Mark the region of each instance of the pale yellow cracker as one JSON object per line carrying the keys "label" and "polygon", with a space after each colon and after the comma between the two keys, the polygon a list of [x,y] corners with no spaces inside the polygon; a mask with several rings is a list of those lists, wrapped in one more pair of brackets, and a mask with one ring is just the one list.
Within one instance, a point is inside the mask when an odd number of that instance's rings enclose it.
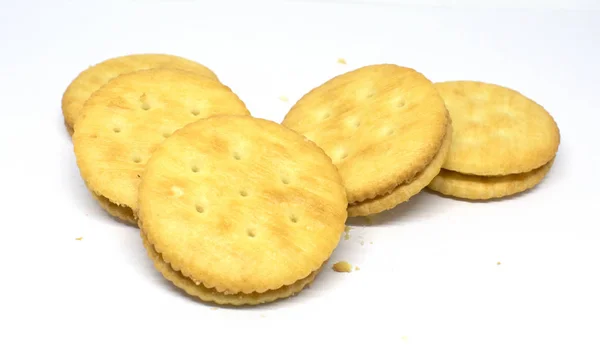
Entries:
{"label": "pale yellow cracker", "polygon": [[165,138],[181,127],[194,121],[214,115],[227,114],[249,115],[244,103],[227,87],[217,81],[179,70],[161,69],[150,69],[122,75],[114,79],[93,94],[82,109],[83,119],[78,122],[73,138],[75,154],[82,178],[102,207],[111,214],[125,221],[135,224],[134,211],[137,206],[137,189],[141,173],[152,152]]}
{"label": "pale yellow cracker", "polygon": [[482,200],[505,197],[519,193],[532,188],[541,182],[553,165],[554,158],[544,165],[532,171],[518,174],[499,176],[483,176],[467,175],[452,171],[442,169],[439,175],[435,177],[428,187],[433,190],[443,194],[459,198],[475,200]]}
{"label": "pale yellow cracker", "polygon": [[409,183],[399,185],[394,190],[387,194],[349,205],[348,210],[349,216],[353,217],[358,216],[365,216],[378,213],[387,210],[391,209],[400,204],[407,201],[412,197],[428,186],[428,185],[440,171],[443,164],[449,151],[452,139],[452,126],[448,124],[448,129],[442,146],[430,164],[423,170]]}
{"label": "pale yellow cracker", "polygon": [[430,163],[441,146],[448,124],[447,111],[441,98],[430,81],[420,73],[412,69],[389,64],[362,67],[335,77],[304,95],[289,111],[282,124],[297,131],[316,143],[330,156],[342,175],[350,204],[388,193],[397,186],[411,180]]}
{"label": "pale yellow cracker", "polygon": [[93,66],[81,72],[69,85],[63,95],[62,100],[62,109],[66,127],[71,135],[73,134],[73,129],[76,123],[80,118],[80,111],[84,103],[91,95],[94,92],[106,83],[117,76],[139,70],[159,68],[167,68],[185,70],[217,80],[218,79],[215,73],[205,66],[196,62],[178,56],[165,54],[132,54],[108,59]]}
{"label": "pale yellow cracker", "polygon": [[453,123],[454,131],[453,140],[449,155],[443,168],[461,173],[485,176],[494,176],[528,172],[545,164],[555,156],[560,142],[559,130],[552,116],[540,105],[515,90],[493,84],[471,81],[451,81],[434,84],[444,100]]}
{"label": "pale yellow cracker", "polygon": [[295,132],[274,122],[252,117],[230,116],[204,119],[186,126],[164,141],[152,155],[142,176],[139,192],[139,225],[161,259],[193,283],[226,295],[235,294],[244,299],[244,294],[266,293],[288,286],[294,291],[282,290],[282,296],[301,289],[328,259],[340,240],[345,225],[347,200],[340,176],[330,158],[316,145]]}
{"label": "pale yellow cracker", "polygon": [[176,271],[167,263],[162,258],[148,241],[142,231],[141,235],[145,247],[149,256],[154,263],[155,268],[168,280],[176,286],[184,291],[188,294],[199,298],[204,301],[217,303],[217,304],[238,306],[245,305],[257,305],[275,301],[282,298],[293,296],[301,291],[311,283],[313,282],[320,269],[311,273],[307,277],[296,282],[290,285],[271,290],[261,293],[255,292],[247,294],[243,293],[231,294],[226,294],[207,287],[202,284],[196,284],[189,278],[183,275],[180,271]]}

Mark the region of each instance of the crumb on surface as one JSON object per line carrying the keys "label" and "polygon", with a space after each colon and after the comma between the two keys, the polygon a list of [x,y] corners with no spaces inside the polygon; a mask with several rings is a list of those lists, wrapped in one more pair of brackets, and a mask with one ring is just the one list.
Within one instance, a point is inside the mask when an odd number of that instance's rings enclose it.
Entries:
{"label": "crumb on surface", "polygon": [[501,262],[499,261],[498,260],[497,265],[501,265]]}
{"label": "crumb on surface", "polygon": [[76,240],[82,240],[83,237],[78,237],[76,238],[74,239]]}
{"label": "crumb on surface", "polygon": [[332,266],[333,270],[337,272],[351,272],[352,270],[352,265],[345,261],[339,261]]}
{"label": "crumb on surface", "polygon": [[345,240],[349,240],[350,239],[350,235],[349,233],[351,228],[349,226],[345,226],[344,233],[344,238]]}
{"label": "crumb on surface", "polygon": [[355,266],[355,270],[358,271],[360,270],[360,267],[359,266]]}
{"label": "crumb on surface", "polygon": [[284,96],[280,96],[279,99],[284,102],[288,102],[288,97]]}
{"label": "crumb on surface", "polygon": [[214,311],[218,310],[218,307],[211,307],[211,310]]}
{"label": "crumb on surface", "polygon": [[370,244],[373,244],[373,241],[370,241]]}
{"label": "crumb on surface", "polygon": [[364,244],[364,241],[360,241],[361,246],[365,245]]}
{"label": "crumb on surface", "polygon": [[340,57],[340,58],[337,59],[337,63],[342,64],[347,64],[346,60],[345,59]]}

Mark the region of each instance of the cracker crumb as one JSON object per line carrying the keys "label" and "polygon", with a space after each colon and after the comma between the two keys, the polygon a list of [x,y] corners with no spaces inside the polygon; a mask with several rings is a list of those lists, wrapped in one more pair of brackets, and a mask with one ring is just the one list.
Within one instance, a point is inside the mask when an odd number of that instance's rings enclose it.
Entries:
{"label": "cracker crumb", "polygon": [[333,270],[337,272],[351,272],[352,270],[352,265],[345,261],[339,261],[332,266]]}
{"label": "cracker crumb", "polygon": [[360,267],[359,266],[355,266],[355,271],[359,271],[360,269]]}
{"label": "cracker crumb", "polygon": [[337,61],[337,63],[342,64],[347,64],[346,60],[343,58],[338,58]]}
{"label": "cracker crumb", "polygon": [[498,260],[497,265],[501,265],[501,261],[500,263]]}
{"label": "cracker crumb", "polygon": [[373,241],[370,241],[370,244],[373,244]]}
{"label": "cracker crumb", "polygon": [[288,97],[284,96],[280,96],[279,99],[284,102],[288,102],[289,101]]}
{"label": "cracker crumb", "polygon": [[78,237],[74,239],[76,240],[80,241],[78,240],[82,240],[83,237]]}
{"label": "cracker crumb", "polygon": [[349,233],[351,228],[349,226],[345,226],[344,233],[344,238],[345,240],[349,240],[350,239],[350,235]]}
{"label": "cracker crumb", "polygon": [[211,307],[211,310],[214,311],[218,310],[218,307]]}

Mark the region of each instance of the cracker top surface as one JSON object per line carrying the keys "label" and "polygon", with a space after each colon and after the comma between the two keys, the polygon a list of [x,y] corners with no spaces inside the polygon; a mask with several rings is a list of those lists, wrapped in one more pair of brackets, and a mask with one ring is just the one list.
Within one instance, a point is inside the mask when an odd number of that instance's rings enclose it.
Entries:
{"label": "cracker top surface", "polygon": [[328,156],[313,143],[293,131],[273,122],[257,118],[233,116],[201,120],[182,128],[166,140],[151,157],[142,178],[139,195],[139,214],[140,226],[150,242],[170,266],[196,282],[220,292],[233,293],[263,292],[291,284],[305,277],[323,265],[339,242],[347,215],[347,199],[340,175]]}
{"label": "cracker top surface", "polygon": [[243,102],[227,87],[217,81],[183,71],[164,69],[152,69],[122,75],[112,80],[92,95],[82,109],[83,119],[78,122],[73,138],[75,154],[80,172],[88,187],[95,193],[105,197],[115,204],[127,206],[135,210],[137,203],[137,188],[144,165],[154,150],[162,141],[176,130],[191,122],[214,115],[229,114],[249,114]]}
{"label": "cracker top surface", "polygon": [[540,105],[516,91],[499,85],[473,81],[449,81],[434,84],[442,96],[450,113],[454,128],[452,145],[444,168],[466,174],[484,175],[502,175],[527,172],[544,165],[556,155],[560,141],[560,134],[556,123],[551,115]]}
{"label": "cracker top surface", "polygon": [[81,72],[70,84],[63,95],[62,102],[62,108],[66,123],[72,128],[76,123],[80,116],[80,111],[86,101],[91,95],[95,91],[110,80],[122,74],[133,72],[138,70],[142,70],[158,68],[169,68],[188,71],[217,80],[216,74],[204,65],[188,59],[173,55],[165,54],[152,54],[135,54],[122,56],[108,59],[93,66]]}
{"label": "cracker top surface", "polygon": [[335,77],[309,92],[294,105],[281,123],[304,135],[322,148],[330,156],[340,172],[346,186],[350,204],[372,198],[390,191],[398,185],[409,180],[426,167],[436,154],[443,140],[448,122],[447,111],[441,98],[429,80],[420,73],[412,69],[389,64],[362,67]]}

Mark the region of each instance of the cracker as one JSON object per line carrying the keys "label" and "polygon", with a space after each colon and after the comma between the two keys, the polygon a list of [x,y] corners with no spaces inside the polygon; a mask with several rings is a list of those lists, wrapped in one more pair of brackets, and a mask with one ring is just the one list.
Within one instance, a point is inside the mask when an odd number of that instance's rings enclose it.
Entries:
{"label": "cracker", "polygon": [[442,169],[439,175],[435,177],[428,187],[433,190],[442,194],[464,199],[477,200],[484,200],[504,197],[517,194],[532,188],[541,182],[553,165],[554,158],[544,165],[532,171],[518,174],[499,176],[485,176],[467,175],[452,171]]}
{"label": "cracker", "polygon": [[257,305],[272,302],[284,298],[294,296],[312,283],[319,272],[320,269],[311,273],[306,277],[287,286],[283,286],[277,289],[271,290],[261,293],[255,292],[247,294],[243,293],[233,294],[226,294],[207,287],[202,284],[196,284],[189,278],[185,276],[179,271],[175,271],[169,264],[164,261],[160,255],[148,241],[142,231],[141,235],[145,247],[150,258],[153,262],[156,269],[168,280],[174,285],[184,291],[189,295],[199,298],[204,301],[208,302],[212,302],[223,305],[232,305],[236,306],[247,305]]}
{"label": "cracker", "polygon": [[170,134],[181,127],[196,120],[219,114],[249,114],[244,103],[227,87],[217,81],[183,71],[167,69],[150,69],[122,75],[112,80],[92,95],[82,109],[83,119],[77,123],[77,128],[73,136],[74,148],[80,173],[88,188],[99,201],[101,206],[114,216],[130,223],[135,223],[133,212],[137,206],[137,188],[144,165],[155,148]]}
{"label": "cracker", "polygon": [[177,56],[165,54],[132,54],[108,59],[88,68],[80,73],[69,85],[63,95],[62,100],[62,109],[66,127],[70,134],[73,135],[73,129],[80,116],[80,111],[86,101],[91,95],[103,85],[112,79],[122,74],[133,72],[139,70],[158,68],[169,68],[189,71],[201,75],[217,80],[218,79],[215,73],[205,66],[191,60]]}
{"label": "cracker", "polygon": [[407,201],[412,197],[428,186],[429,183],[439,174],[441,167],[445,161],[451,146],[452,136],[452,126],[448,124],[447,132],[444,139],[444,142],[432,162],[409,183],[399,185],[390,193],[367,200],[349,205],[348,210],[349,216],[353,217],[358,216],[365,216],[382,212],[391,209],[400,204]]}
{"label": "cracker", "polygon": [[515,90],[493,84],[471,81],[448,81],[434,84],[445,102],[451,116],[454,128],[453,142],[444,169],[462,173],[483,176],[494,176],[528,172],[546,164],[555,156],[560,142],[559,130],[552,116],[540,105]]}
{"label": "cracker", "polygon": [[116,218],[132,225],[137,225],[137,221],[134,214],[132,209],[130,207],[118,205],[112,202],[107,198],[92,192],[92,195],[97,201],[104,210],[105,210],[111,215]]}
{"label": "cracker", "polygon": [[331,160],[320,148],[297,133],[274,122],[252,117],[231,116],[204,119],[185,126],[163,142],[147,163],[139,190],[139,224],[147,239],[164,262],[193,283],[226,295],[264,293],[288,286],[295,291],[302,288],[313,272],[317,272],[328,259],[339,242],[345,226],[347,199],[341,178]]}
{"label": "cracker", "polygon": [[427,78],[413,69],[387,64],[363,67],[335,77],[304,95],[288,112],[282,124],[295,130],[316,143],[330,156],[342,175],[350,204],[388,193],[401,184],[410,180],[430,163],[441,146],[447,127],[447,111],[441,98]]}

